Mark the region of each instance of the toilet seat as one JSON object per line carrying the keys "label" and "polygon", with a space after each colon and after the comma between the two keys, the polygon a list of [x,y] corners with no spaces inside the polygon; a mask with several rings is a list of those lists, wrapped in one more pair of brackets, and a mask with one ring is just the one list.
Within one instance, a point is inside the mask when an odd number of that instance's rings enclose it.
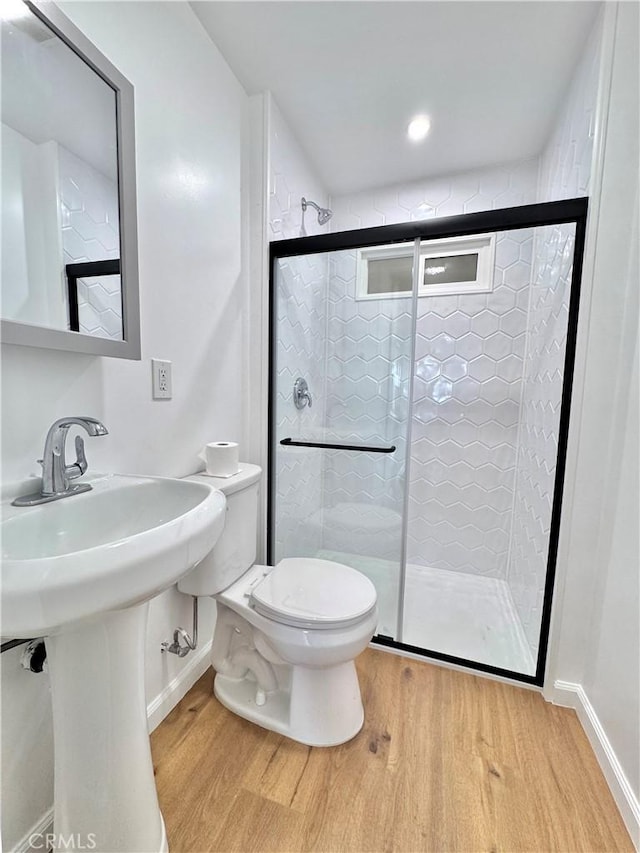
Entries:
{"label": "toilet seat", "polygon": [[311,629],[334,629],[354,625],[369,615],[376,606],[376,591],[372,582],[359,572],[347,566],[326,560],[311,558],[286,558],[281,561],[251,590],[250,602],[256,612],[269,619],[289,626]]}

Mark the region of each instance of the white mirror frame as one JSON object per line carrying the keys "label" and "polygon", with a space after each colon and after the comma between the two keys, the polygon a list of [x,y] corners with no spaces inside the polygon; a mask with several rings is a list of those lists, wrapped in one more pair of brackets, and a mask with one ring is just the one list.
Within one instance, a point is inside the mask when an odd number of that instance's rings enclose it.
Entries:
{"label": "white mirror frame", "polygon": [[123,341],[94,337],[81,333],[26,324],[2,319],[0,323],[0,340],[5,343],[138,360],[141,358],[139,292],[138,276],[134,106],[133,86],[60,10],[53,2],[34,2],[24,0],[31,12],[39,18],[106,82],[115,91],[116,97],[120,250],[123,321]]}

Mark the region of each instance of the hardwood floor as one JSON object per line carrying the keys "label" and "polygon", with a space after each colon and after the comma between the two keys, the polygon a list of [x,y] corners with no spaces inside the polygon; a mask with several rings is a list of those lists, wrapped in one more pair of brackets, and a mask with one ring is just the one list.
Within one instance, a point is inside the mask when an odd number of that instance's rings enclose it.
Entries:
{"label": "hardwood floor", "polygon": [[547,704],[538,693],[370,649],[357,662],[365,710],[365,726],[356,738],[337,748],[309,748],[262,729],[226,711],[212,695],[212,670],[206,673],[151,736],[158,791],[172,853],[194,853],[201,851],[363,853],[367,851],[414,853],[421,851],[468,853],[472,851],[634,851],[592,751],[574,712]]}

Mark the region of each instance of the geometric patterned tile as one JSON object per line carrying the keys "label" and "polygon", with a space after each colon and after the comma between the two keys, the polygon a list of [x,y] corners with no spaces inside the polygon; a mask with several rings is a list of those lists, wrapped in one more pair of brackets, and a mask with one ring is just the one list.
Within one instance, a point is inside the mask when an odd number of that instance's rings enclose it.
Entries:
{"label": "geometric patterned tile", "polygon": [[[61,145],[57,145],[59,174],[63,256],[65,264],[86,261],[95,261],[119,258],[119,226],[117,185]],[[122,303],[120,275],[89,278],[78,282],[78,303],[80,331],[95,336],[118,340],[122,340]]]}
{"label": "geometric patterned tile", "polygon": [[[316,256],[282,259],[277,278],[277,372],[275,404],[278,412],[277,439],[287,436],[310,437],[322,433],[327,405],[325,386],[331,380],[340,381],[344,373],[330,365],[325,369],[326,328],[328,313],[326,286],[328,267],[326,257]],[[322,530],[321,522],[323,469],[325,454],[322,450],[282,447],[277,443],[276,558],[312,554],[321,548]],[[272,102],[272,118],[270,132],[269,218],[272,239],[283,239],[300,236],[302,220],[300,199],[304,196],[323,206],[328,206],[328,195],[318,184],[301,150],[285,124],[276,104]],[[306,377],[313,400],[312,407],[297,411],[292,400],[293,383],[298,376]],[[347,330],[337,317],[332,321],[334,334],[345,336],[351,360],[359,357],[359,344],[346,337]],[[305,227],[308,234],[321,232],[314,215],[305,215]],[[360,399],[358,414],[366,415],[366,403]]]}
{"label": "geometric patterned tile", "polygon": [[557,450],[557,441],[562,389],[561,379],[567,330],[567,309],[570,290],[574,226],[548,226],[537,236],[538,253],[534,261],[532,311],[529,319],[530,343],[524,366],[525,373],[518,459],[512,547],[507,578],[518,613],[533,654],[537,653],[542,597],[545,580]]}

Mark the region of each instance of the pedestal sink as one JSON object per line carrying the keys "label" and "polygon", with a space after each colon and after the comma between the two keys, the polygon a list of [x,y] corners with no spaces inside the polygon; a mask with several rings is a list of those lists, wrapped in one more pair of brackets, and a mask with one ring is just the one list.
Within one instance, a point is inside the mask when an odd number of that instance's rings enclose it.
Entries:
{"label": "pedestal sink", "polygon": [[225,500],[222,494],[201,483],[160,478],[110,475],[88,478],[94,489],[57,502],[23,509],[2,503],[2,636],[9,638],[45,637],[52,690],[55,768],[54,832],[64,845],[73,834],[76,850],[80,844],[99,853],[159,853],[167,850],[166,834],[157,799],[148,737],[144,683],[144,650],[148,601],[175,583],[212,549],[224,525]]}

